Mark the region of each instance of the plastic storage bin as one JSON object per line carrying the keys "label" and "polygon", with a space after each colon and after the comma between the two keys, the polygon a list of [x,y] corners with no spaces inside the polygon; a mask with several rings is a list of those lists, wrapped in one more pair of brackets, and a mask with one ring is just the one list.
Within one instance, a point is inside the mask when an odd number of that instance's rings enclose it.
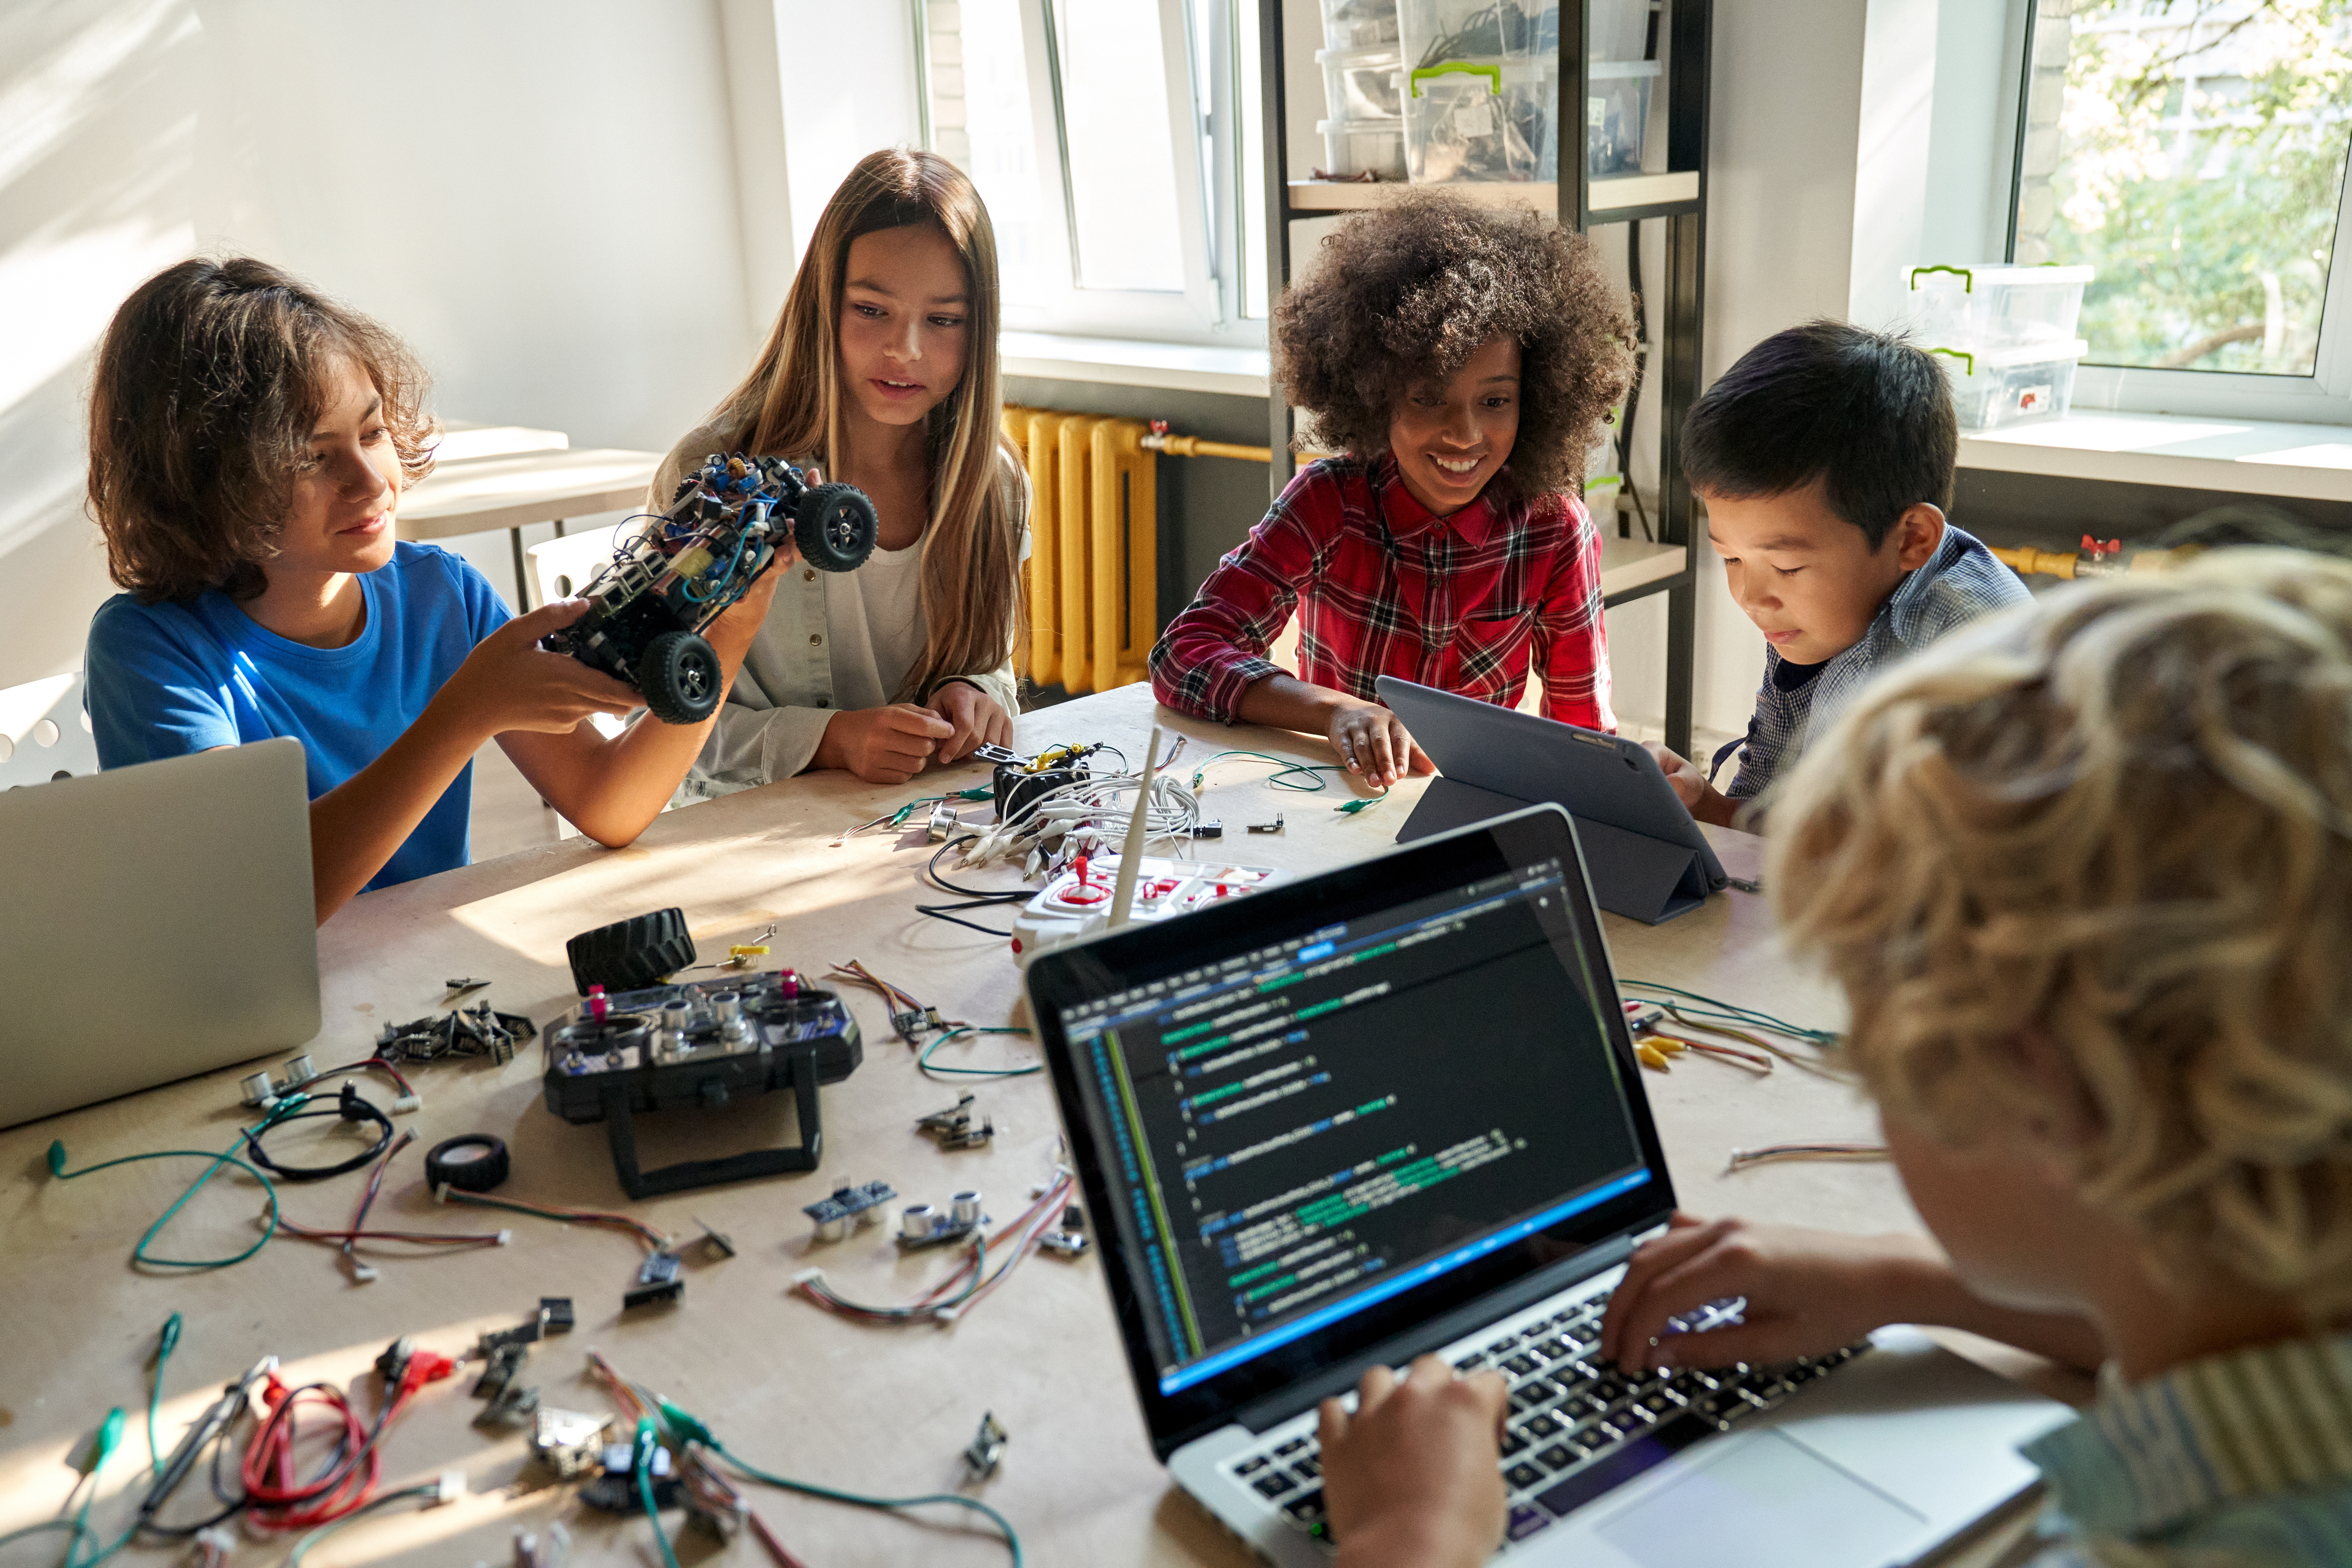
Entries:
{"label": "plastic storage bin", "polygon": [[1335,51],[1356,49],[1383,45],[1395,46],[1401,34],[1397,0],[1322,0],[1325,48]]}
{"label": "plastic storage bin", "polygon": [[[1559,177],[1559,0],[1398,0],[1407,168],[1414,182],[1552,181]],[[1588,38],[1587,169],[1592,174],[1622,174],[1640,169],[1650,100],[1661,67],[1646,58],[1653,0],[1591,0]]]}
{"label": "plastic storage bin", "polygon": [[2088,347],[2087,342],[2075,338],[2062,343],[2046,342],[1969,350],[1939,347],[1930,351],[1944,363],[1951,382],[1958,424],[1964,430],[1985,431],[2064,414],[2069,409],[2078,362]]}
{"label": "plastic storage bin", "polygon": [[1325,120],[1316,126],[1325,142],[1325,159],[1318,172],[1322,175],[1345,179],[1370,174],[1386,181],[1402,181],[1406,178],[1405,135],[1402,120],[1356,121]]}
{"label": "plastic storage bin", "polygon": [[1402,115],[1408,177],[1415,183],[1519,182],[1557,178],[1557,59],[1453,59],[1408,72]]}
{"label": "plastic storage bin", "polygon": [[1402,55],[1394,41],[1372,47],[1345,50],[1326,49],[1318,51],[1317,59],[1324,73],[1327,115],[1331,121],[1396,121],[1402,114]]}
{"label": "plastic storage bin", "polygon": [[1642,170],[1645,133],[1654,85],[1664,68],[1657,60],[1589,60],[1586,137],[1588,174],[1595,177],[1634,173]]}
{"label": "plastic storage bin", "polygon": [[2051,349],[2075,341],[2084,288],[2095,275],[2090,266],[1937,265],[1905,268],[1907,314],[1923,343],[1975,353],[2036,344]]}

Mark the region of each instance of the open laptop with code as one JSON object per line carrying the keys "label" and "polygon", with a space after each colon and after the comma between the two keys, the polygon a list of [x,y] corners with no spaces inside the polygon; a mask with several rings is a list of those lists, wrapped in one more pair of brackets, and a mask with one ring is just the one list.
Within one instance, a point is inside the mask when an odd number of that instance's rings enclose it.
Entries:
{"label": "open laptop with code", "polygon": [[[1165,924],[1110,933],[1039,956],[1025,977],[1151,1441],[1176,1480],[1269,1562],[1317,1565],[1333,1552],[1314,1438],[1317,1402],[1351,1388],[1366,1368],[1437,1351],[1462,1367],[1494,1366],[1513,1383],[1500,1461],[1512,1502],[1506,1552],[1519,1561],[1648,1568],[1723,1563],[1859,1568],[1916,1561],[2028,1488],[2034,1472],[2013,1450],[2067,1413],[1904,1330],[1883,1331],[1870,1344],[1788,1366],[1622,1377],[1594,1357],[1601,1313],[1635,1242],[1663,1227],[1675,1201],[1569,816],[1542,805]],[[1702,1310],[1678,1327],[1696,1333],[1738,1314],[1734,1301]]]}

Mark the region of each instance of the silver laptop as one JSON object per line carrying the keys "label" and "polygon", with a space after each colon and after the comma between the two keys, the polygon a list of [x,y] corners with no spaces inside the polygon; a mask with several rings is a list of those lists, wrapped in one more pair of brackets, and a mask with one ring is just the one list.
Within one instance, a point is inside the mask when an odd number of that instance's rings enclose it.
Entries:
{"label": "silver laptop", "polygon": [[[1499,1460],[1511,1502],[1506,1554],[1514,1562],[1639,1568],[1871,1568],[1916,1562],[2032,1485],[2035,1472],[2014,1450],[2069,1414],[1906,1331],[1791,1365],[1627,1378],[1594,1358],[1600,1319],[1633,1246],[1662,1227],[1675,1205],[1569,816],[1547,804],[1168,923],[1108,934],[1039,956],[1025,981],[1088,1202],[1135,1387],[1155,1449],[1177,1481],[1267,1561],[1313,1568],[1335,1551],[1323,1509],[1315,1406],[1378,1363],[1399,1367],[1428,1351],[1511,1380],[1511,1414]],[[1714,1303],[1677,1325],[1696,1336],[1738,1315],[1735,1301]]]}
{"label": "silver laptop", "polygon": [[0,792],[0,993],[11,1000],[0,1013],[0,1128],[304,1044],[319,1033],[320,1008],[304,751],[298,740],[278,739]]}

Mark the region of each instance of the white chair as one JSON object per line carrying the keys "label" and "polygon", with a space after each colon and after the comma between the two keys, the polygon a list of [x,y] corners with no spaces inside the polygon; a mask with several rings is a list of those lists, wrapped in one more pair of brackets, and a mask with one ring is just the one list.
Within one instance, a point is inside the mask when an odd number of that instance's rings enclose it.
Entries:
{"label": "white chair", "polygon": [[96,743],[83,705],[84,679],[80,671],[41,679],[0,690],[0,789],[18,788],[100,772]]}
{"label": "white chair", "polygon": [[622,528],[645,526],[642,522],[593,528],[528,547],[538,605],[572,596],[584,588],[613,556]]}

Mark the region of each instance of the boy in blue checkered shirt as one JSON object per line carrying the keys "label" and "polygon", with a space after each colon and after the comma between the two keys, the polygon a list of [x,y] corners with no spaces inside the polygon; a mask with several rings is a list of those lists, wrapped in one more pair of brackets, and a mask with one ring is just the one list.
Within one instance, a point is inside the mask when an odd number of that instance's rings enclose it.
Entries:
{"label": "boy in blue checkered shirt", "polygon": [[[1824,732],[1870,678],[1892,661],[1975,616],[2029,597],[2021,581],[1974,538],[1946,521],[1955,480],[1958,431],[1947,379],[1933,357],[1899,338],[1824,320],[1778,333],[1750,350],[1694,405],[1683,428],[1683,470],[1706,508],[1709,542],[1724,562],[1730,591],[1768,642],[1764,677],[1746,736],[1717,752],[1706,773],[1664,747],[1651,747],[1676,791],[1697,819],[1726,826],[1802,753],[1809,735]],[[1735,750],[1739,763],[1727,792],[1712,781]]]}

